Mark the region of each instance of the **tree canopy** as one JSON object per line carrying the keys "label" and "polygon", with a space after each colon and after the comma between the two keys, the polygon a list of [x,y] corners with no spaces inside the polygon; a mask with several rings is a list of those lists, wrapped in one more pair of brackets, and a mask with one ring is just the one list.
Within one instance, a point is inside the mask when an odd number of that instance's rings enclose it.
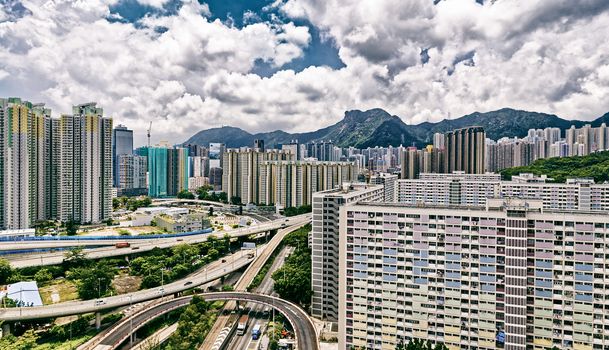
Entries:
{"label": "tree canopy", "polygon": [[302,305],[306,309],[310,303],[312,294],[311,273],[311,251],[308,245],[308,234],[312,227],[308,225],[287,235],[284,241],[287,245],[296,248],[292,254],[286,258],[284,265],[272,274],[274,282],[274,288],[280,296],[280,297]]}
{"label": "tree canopy", "polygon": [[585,156],[564,157],[560,158],[559,157],[540,159],[527,166],[516,167],[505,169],[500,171],[504,178],[509,180],[513,176],[522,173],[532,173],[536,175],[546,175],[551,178],[556,182],[563,183],[569,178],[593,178],[598,184],[609,180],[609,151],[595,153]]}

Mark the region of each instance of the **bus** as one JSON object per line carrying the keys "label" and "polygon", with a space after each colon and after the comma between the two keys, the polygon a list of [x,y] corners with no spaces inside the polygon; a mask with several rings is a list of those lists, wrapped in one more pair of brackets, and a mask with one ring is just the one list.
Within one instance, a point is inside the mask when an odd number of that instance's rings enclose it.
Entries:
{"label": "bus", "polygon": [[253,328],[251,333],[252,335],[252,339],[255,340],[259,339],[259,338],[261,335],[261,326],[260,324],[256,324]]}
{"label": "bus", "polygon": [[237,335],[244,335],[247,328],[247,326],[249,319],[249,317],[246,313],[239,318],[237,328]]}

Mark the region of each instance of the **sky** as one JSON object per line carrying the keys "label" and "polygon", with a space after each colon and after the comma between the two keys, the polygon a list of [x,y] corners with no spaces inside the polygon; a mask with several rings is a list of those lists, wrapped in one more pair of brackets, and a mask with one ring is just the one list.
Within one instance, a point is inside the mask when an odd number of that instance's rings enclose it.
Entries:
{"label": "sky", "polygon": [[609,1],[601,0],[208,0],[0,0],[0,97],[18,96],[30,101],[47,103],[55,116],[70,112],[73,104],[96,101],[113,120],[134,130],[136,146],[145,144],[147,126],[152,122],[152,142],[181,143],[199,130],[226,125],[236,126],[251,132],[279,130],[298,132],[315,130],[341,120],[346,110],[382,108],[411,124],[457,117],[476,111],[487,111],[508,107],[556,114],[567,119],[591,120],[609,111]]}

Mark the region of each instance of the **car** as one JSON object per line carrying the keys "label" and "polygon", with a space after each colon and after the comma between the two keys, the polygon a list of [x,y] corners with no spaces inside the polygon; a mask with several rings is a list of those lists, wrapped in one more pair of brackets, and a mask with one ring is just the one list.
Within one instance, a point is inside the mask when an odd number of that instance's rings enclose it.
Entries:
{"label": "car", "polygon": [[104,305],[106,302],[103,300],[100,299],[95,301],[95,306]]}
{"label": "car", "polygon": [[193,282],[191,281],[187,281],[184,285],[184,286],[188,286],[193,284]]}
{"label": "car", "polygon": [[221,262],[224,263],[226,262],[226,259],[222,259]]}

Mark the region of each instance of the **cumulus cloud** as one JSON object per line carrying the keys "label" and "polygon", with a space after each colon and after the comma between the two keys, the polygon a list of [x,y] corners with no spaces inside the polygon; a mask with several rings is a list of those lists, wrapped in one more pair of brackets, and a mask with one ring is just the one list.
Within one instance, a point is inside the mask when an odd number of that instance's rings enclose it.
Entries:
{"label": "cumulus cloud", "polygon": [[137,2],[143,5],[151,6],[157,8],[161,8],[170,1],[168,0],[137,0]]}
{"label": "cumulus cloud", "polygon": [[[262,11],[282,11],[284,20],[272,15],[270,21],[263,21],[255,12],[244,13],[244,27],[235,27],[228,21],[213,20],[208,5],[186,0],[175,14],[150,14],[136,23],[109,21],[110,7],[119,0],[57,1],[35,0],[11,1],[11,7],[0,7],[0,95],[20,95],[31,100],[47,102],[57,114],[68,112],[72,104],[96,100],[111,117],[135,130],[137,143],[143,144],[148,121],[153,121],[153,141],[181,142],[200,129],[225,125],[238,126],[252,132],[273,130],[306,131],[337,122],[347,109],[380,107],[400,116],[408,123],[439,120],[448,116],[456,117],[477,110],[485,111],[507,106],[553,113],[569,118],[591,119],[609,110],[609,45],[605,39],[609,17],[609,2],[602,0],[581,0],[576,7],[569,1],[531,1],[501,0],[480,4],[473,0],[413,1],[389,0],[369,1],[347,0],[275,0]],[[344,68],[310,67],[301,71],[279,70],[268,78],[252,73],[260,62],[276,69],[305,56],[312,41],[311,32],[302,20],[309,22],[319,30],[323,39],[332,38]],[[143,4],[161,8],[168,0],[137,0]]]}

